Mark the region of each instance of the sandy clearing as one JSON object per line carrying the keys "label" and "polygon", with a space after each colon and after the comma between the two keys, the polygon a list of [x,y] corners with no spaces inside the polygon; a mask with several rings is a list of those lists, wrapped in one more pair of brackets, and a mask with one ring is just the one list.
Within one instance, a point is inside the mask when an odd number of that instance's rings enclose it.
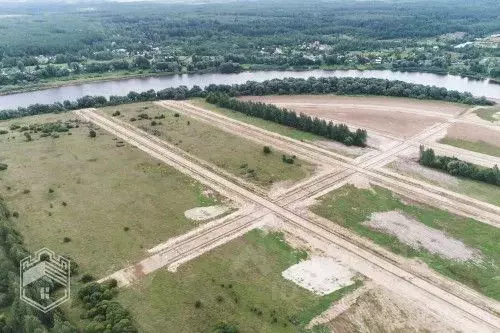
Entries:
{"label": "sandy clearing", "polygon": [[[244,97],[241,99],[260,101],[273,104],[317,117],[338,122],[343,122],[400,138],[408,138],[418,133],[426,128],[453,116],[457,111],[460,112],[463,108],[457,110],[456,107],[452,108],[455,112],[450,114],[433,112],[428,111],[427,107],[415,108],[415,105],[419,106],[419,101],[412,101],[413,103],[406,101],[406,105],[395,106],[390,104],[386,105],[379,100],[371,104],[371,99],[367,100],[362,97],[351,97],[346,101],[337,101],[338,96],[309,96],[272,96]],[[329,103],[325,102],[325,98],[333,101]]]}
{"label": "sandy clearing", "polygon": [[347,146],[342,143],[333,141],[323,140],[320,140],[312,142],[316,145],[317,145],[322,148],[334,150],[332,151],[338,151],[342,153],[356,157],[363,155],[372,151],[373,151],[373,149],[366,147]]}
{"label": "sandy clearing", "polygon": [[273,96],[246,96],[240,98],[246,100],[256,100],[267,101],[272,98],[272,103],[303,103],[326,104],[353,105],[363,107],[371,107],[380,108],[384,110],[397,110],[407,112],[413,112],[454,116],[459,114],[468,108],[468,106],[459,104],[440,101],[420,100],[407,98],[403,98],[379,96],[347,96],[325,95],[277,95]]}
{"label": "sandy clearing", "polygon": [[185,217],[192,220],[197,221],[203,221],[211,219],[216,217],[225,213],[230,209],[228,206],[220,205],[216,205],[214,206],[202,207],[198,207],[190,209],[184,212]]}
{"label": "sandy clearing", "polygon": [[496,130],[476,125],[461,123],[456,123],[448,129],[447,133],[447,137],[463,140],[475,142],[482,141],[495,146],[500,147],[500,130]]}
{"label": "sandy clearing", "polygon": [[443,172],[421,166],[419,163],[411,159],[403,158],[399,158],[391,164],[392,168],[404,174],[415,174],[419,175],[425,179],[427,179],[434,183],[441,184],[447,184],[448,186],[455,187],[459,185],[459,179]]}
{"label": "sandy clearing", "polygon": [[308,329],[312,329],[315,326],[328,323],[336,318],[340,315],[348,310],[356,303],[359,298],[373,288],[374,288],[373,282],[369,281],[364,281],[363,286],[346,295],[336,302],[328,309],[319,315],[312,319],[310,323],[307,326]]}
{"label": "sandy clearing", "polygon": [[367,291],[358,297],[355,301],[347,310],[340,313],[326,325],[332,332],[339,333],[390,333],[403,332],[407,333],[426,332],[441,333],[460,332],[444,324],[439,317],[421,310],[421,306],[419,306],[412,301],[402,298],[398,295],[382,287],[377,287]]}
{"label": "sandy clearing", "polygon": [[292,281],[298,285],[318,295],[327,295],[337,290],[354,283],[353,279],[355,275],[355,273],[338,261],[330,257],[313,256],[308,259],[290,267],[281,273],[285,279]]}
{"label": "sandy clearing", "polygon": [[357,188],[362,189],[368,189],[373,190],[373,189],[368,178],[360,174],[356,175],[349,177],[348,183],[353,185]]}
{"label": "sandy clearing", "polygon": [[480,255],[479,251],[466,246],[463,242],[448,236],[442,231],[429,227],[415,219],[404,214],[398,211],[390,211],[371,214],[370,220],[363,222],[363,224],[372,228],[397,237],[402,242],[416,249],[424,248],[430,252],[437,254],[445,258],[463,262],[473,260],[480,260]]}

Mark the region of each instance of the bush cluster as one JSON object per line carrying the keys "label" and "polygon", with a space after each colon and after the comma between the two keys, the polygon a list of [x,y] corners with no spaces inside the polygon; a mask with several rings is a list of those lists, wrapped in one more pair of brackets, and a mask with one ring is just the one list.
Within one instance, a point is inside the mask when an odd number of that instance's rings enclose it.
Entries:
{"label": "bush cluster", "polygon": [[103,333],[106,332],[135,333],[137,330],[134,326],[130,313],[122,307],[120,303],[112,300],[117,292],[116,287],[117,285],[116,280],[110,280],[101,284],[94,282],[89,283],[80,289],[78,293],[78,297],[84,304],[86,311],[81,317],[90,321],[85,330],[87,332]]}
{"label": "bush cluster", "polygon": [[419,161],[421,165],[445,171],[451,175],[458,176],[475,180],[495,185],[500,186],[500,171],[497,165],[492,168],[484,168],[468,162],[459,159],[455,157],[441,156],[435,155],[434,149],[425,149],[422,145],[420,148],[420,157]]}
{"label": "bush cluster", "polygon": [[297,115],[297,113],[271,104],[267,104],[259,102],[241,101],[230,97],[226,94],[222,93],[210,93],[206,99],[208,103],[215,104],[219,106],[243,113],[250,116],[257,117],[318,135],[333,140],[341,142],[347,145],[366,146],[367,133],[366,130],[358,129],[353,132],[344,124],[335,124],[331,121],[327,122],[316,117],[314,118],[304,114]]}

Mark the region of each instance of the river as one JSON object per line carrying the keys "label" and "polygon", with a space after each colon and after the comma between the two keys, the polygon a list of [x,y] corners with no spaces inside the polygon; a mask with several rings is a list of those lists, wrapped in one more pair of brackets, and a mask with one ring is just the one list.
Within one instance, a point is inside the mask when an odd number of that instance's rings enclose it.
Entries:
{"label": "river", "polygon": [[475,80],[452,75],[438,75],[429,73],[397,72],[386,70],[369,70],[365,71],[353,70],[310,70],[306,71],[256,71],[231,74],[212,73],[208,74],[188,74],[139,78],[134,78],[95,82],[66,86],[35,91],[0,96],[0,109],[10,109],[37,103],[48,104],[65,100],[74,100],[86,95],[102,95],[108,97],[112,95],[125,95],[131,90],[139,92],[151,89],[160,90],[165,88],[183,85],[190,87],[196,85],[204,87],[210,84],[230,84],[243,83],[249,80],[260,81],[278,78],[292,77],[297,78],[322,77],[369,77],[395,80],[441,87],[462,92],[469,92],[476,96],[485,96],[491,98],[500,99],[500,84],[491,83],[487,80]]}

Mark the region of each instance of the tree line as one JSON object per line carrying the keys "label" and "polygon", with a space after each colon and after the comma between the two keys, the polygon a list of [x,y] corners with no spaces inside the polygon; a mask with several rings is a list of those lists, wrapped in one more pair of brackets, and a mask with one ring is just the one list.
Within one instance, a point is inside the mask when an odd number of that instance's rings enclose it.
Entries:
{"label": "tree line", "polygon": [[280,108],[274,105],[259,102],[241,101],[230,97],[226,94],[222,93],[211,93],[206,97],[206,102],[236,111],[240,112],[253,117],[257,117],[321,136],[332,140],[341,142],[349,146],[352,145],[364,147],[366,144],[367,134],[366,130],[359,129],[352,131],[344,124],[335,124],[331,121],[327,122],[316,117],[313,118],[303,113],[299,115],[295,112],[284,108]]}
{"label": "tree line", "polygon": [[231,97],[249,95],[267,95],[276,94],[283,95],[306,94],[353,94],[406,97],[422,99],[430,99],[478,105],[491,105],[495,103],[483,97],[477,98],[468,93],[462,93],[457,91],[431,86],[372,78],[345,78],[331,77],[316,78],[312,77],[308,79],[291,78],[267,80],[262,82],[248,81],[242,84],[226,85],[222,84],[218,85],[212,84],[203,89],[196,85],[191,88],[184,86],[173,88],[167,88],[159,91],[151,90],[139,93],[134,91],[129,92],[126,96],[111,96],[107,98],[103,96],[85,96],[73,101],[67,100],[50,104],[34,104],[27,107],[0,111],[0,120],[2,120],[47,113],[56,113],[85,108],[111,106],[137,102],[161,100],[181,100],[193,97],[205,97],[211,93],[222,93]]}
{"label": "tree line", "polygon": [[435,154],[434,150],[430,148],[426,149],[422,146],[420,148],[420,155],[419,164],[436,169],[442,170],[452,175],[471,179],[495,185],[500,186],[500,171],[497,165],[492,168],[484,168],[468,162],[459,159],[455,157],[441,156]]}

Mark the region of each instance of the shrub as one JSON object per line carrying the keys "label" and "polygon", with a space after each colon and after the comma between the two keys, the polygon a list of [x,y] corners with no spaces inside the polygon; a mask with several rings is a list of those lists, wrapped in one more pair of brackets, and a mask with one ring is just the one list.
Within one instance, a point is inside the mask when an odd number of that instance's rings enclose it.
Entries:
{"label": "shrub", "polygon": [[151,120],[151,126],[156,126],[158,123],[157,122],[153,120],[152,122]]}
{"label": "shrub", "polygon": [[174,116],[174,117],[178,117],[176,118],[180,117],[180,114],[179,113],[175,113]]}
{"label": "shrub", "polygon": [[129,121],[133,122],[137,120],[135,117],[133,117],[129,119],[131,120]]}
{"label": "shrub", "polygon": [[263,149],[263,153],[266,154],[270,154],[271,152],[271,148],[268,146],[264,146]]}
{"label": "shrub", "polygon": [[202,302],[199,300],[198,299],[195,303],[195,308],[201,308],[202,306]]}
{"label": "shrub", "polygon": [[112,113],[112,116],[118,116],[122,113],[120,111],[116,111]]}
{"label": "shrub", "polygon": [[224,323],[218,325],[216,331],[218,333],[239,333],[239,329],[235,326]]}
{"label": "shrub", "polygon": [[64,243],[67,243],[71,242],[71,238],[69,237],[64,237],[63,240]]}
{"label": "shrub", "polygon": [[18,218],[19,217],[19,213],[16,211],[15,210],[12,214],[13,217]]}
{"label": "shrub", "polygon": [[67,204],[64,200],[61,204],[63,206],[67,206]]}
{"label": "shrub", "polygon": [[0,172],[2,170],[6,170],[8,167],[8,165],[4,163],[0,163]]}
{"label": "shrub", "polygon": [[32,141],[32,137],[31,137],[30,133],[26,132],[24,132],[24,135],[26,139],[27,142]]}
{"label": "shrub", "polygon": [[30,190],[28,189],[24,189],[23,192],[25,194],[29,194],[30,192]]}
{"label": "shrub", "polygon": [[285,155],[282,155],[282,161],[285,163],[290,164],[294,164],[294,159],[293,157],[289,157]]}
{"label": "shrub", "polygon": [[55,191],[51,188],[49,188],[48,192],[51,193],[53,193]]}
{"label": "shrub", "polygon": [[93,276],[90,274],[84,274],[80,279],[80,281],[84,283],[88,283],[94,280],[95,280],[94,276]]}
{"label": "shrub", "polygon": [[122,229],[126,232],[127,232],[131,229],[129,227],[125,227]]}
{"label": "shrub", "polygon": [[95,130],[91,129],[89,131],[89,137],[94,138],[95,138],[97,134]]}
{"label": "shrub", "polygon": [[0,135],[8,134],[9,133],[8,130],[0,130]]}

